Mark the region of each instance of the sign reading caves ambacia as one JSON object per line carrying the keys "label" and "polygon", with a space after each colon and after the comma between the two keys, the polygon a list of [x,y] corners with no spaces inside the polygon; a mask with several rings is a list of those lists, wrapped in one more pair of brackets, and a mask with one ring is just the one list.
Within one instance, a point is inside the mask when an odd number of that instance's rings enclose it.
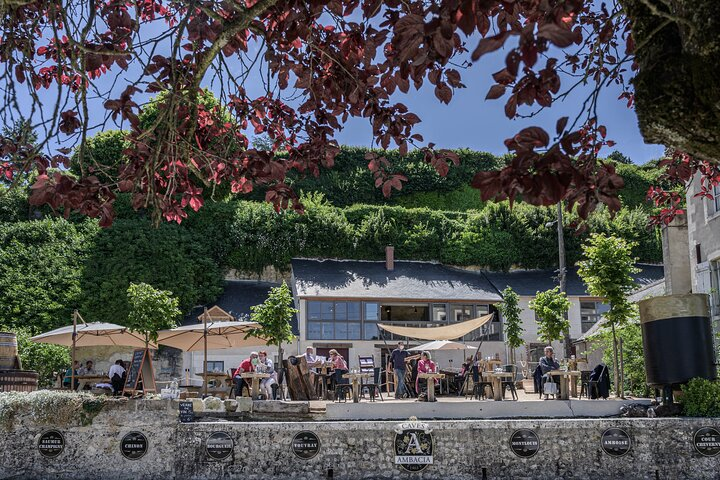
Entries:
{"label": "sign reading caves ambacia", "polygon": [[395,463],[407,471],[412,472],[418,472],[423,470],[429,465],[433,465],[433,452],[434,444],[432,435],[432,431],[428,424],[419,422],[413,417],[407,422],[399,424],[395,427],[394,447],[395,459]]}

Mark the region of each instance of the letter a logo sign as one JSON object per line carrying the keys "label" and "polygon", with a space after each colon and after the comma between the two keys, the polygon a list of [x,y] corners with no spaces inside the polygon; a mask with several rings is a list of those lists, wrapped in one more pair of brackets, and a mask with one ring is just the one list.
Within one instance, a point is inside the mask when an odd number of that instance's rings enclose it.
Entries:
{"label": "letter a logo sign", "polygon": [[431,430],[427,424],[412,421],[397,425],[395,429],[394,447],[395,455],[395,463],[405,470],[411,472],[419,472],[425,469],[429,465],[433,465],[433,439]]}

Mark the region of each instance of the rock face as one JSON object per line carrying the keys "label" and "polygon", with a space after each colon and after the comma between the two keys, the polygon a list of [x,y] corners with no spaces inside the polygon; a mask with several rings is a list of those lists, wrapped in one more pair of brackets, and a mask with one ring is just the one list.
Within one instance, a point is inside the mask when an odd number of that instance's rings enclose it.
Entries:
{"label": "rock face", "polygon": [[[0,436],[0,478],[24,478],[83,479],[110,478],[114,480],[182,478],[305,479],[334,478],[350,479],[389,478],[441,479],[518,478],[598,478],[633,479],[682,478],[705,479],[717,478],[718,457],[703,457],[693,449],[693,433],[703,426],[720,428],[720,419],[549,419],[424,421],[432,431],[433,461],[421,474],[408,473],[396,464],[395,439],[396,429],[404,430],[400,421],[271,422],[202,422],[182,424],[178,422],[177,401],[144,400],[120,402],[109,401],[89,422],[83,420],[81,407],[74,420],[55,426],[52,416],[38,416],[36,412],[19,409],[4,422],[5,431]],[[611,428],[620,428],[631,438],[631,450],[623,457],[614,457],[604,451],[601,445],[602,434]],[[510,447],[510,437],[522,429],[532,430],[539,439],[538,454],[527,458],[519,457]],[[37,445],[41,435],[49,429],[57,429],[65,440],[64,448],[54,459],[40,455]],[[121,454],[121,440],[132,432],[140,432],[147,440],[147,452],[133,461]],[[292,452],[293,438],[301,432],[312,432],[320,442],[316,455],[303,457]],[[408,417],[414,414],[409,404]]]}
{"label": "rock face", "polygon": [[705,159],[720,161],[720,3],[716,0],[620,0],[632,23],[633,35],[637,46],[636,57],[639,69],[634,81],[635,89],[635,104],[641,132],[647,142],[665,144]]}

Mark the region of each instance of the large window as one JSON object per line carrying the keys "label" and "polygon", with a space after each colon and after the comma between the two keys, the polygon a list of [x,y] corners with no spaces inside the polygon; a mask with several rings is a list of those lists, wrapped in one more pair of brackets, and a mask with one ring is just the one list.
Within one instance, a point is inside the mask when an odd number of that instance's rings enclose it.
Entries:
{"label": "large window", "polygon": [[[308,340],[348,340],[373,339],[377,337],[377,319],[378,305],[370,303],[351,302],[315,301],[307,301],[307,331],[306,336]],[[363,306],[365,306],[365,313],[363,316]]]}
{"label": "large window", "polygon": [[609,310],[609,305],[603,303],[598,301],[580,301],[581,317],[581,329],[582,333],[586,332],[598,321],[599,321],[602,315]]}
{"label": "large window", "polygon": [[711,194],[712,192],[712,198],[708,198],[708,216],[713,216],[720,213],[720,184],[712,187]]}

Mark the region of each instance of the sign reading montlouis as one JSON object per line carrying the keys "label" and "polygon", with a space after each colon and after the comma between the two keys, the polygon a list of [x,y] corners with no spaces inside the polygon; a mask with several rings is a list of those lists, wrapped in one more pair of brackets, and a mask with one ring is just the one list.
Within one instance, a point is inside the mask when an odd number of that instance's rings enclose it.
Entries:
{"label": "sign reading montlouis", "polygon": [[428,424],[419,422],[412,416],[409,422],[398,424],[395,428],[394,448],[395,456],[395,463],[407,471],[412,472],[418,472],[423,470],[429,465],[433,465],[433,448],[434,450],[432,431]]}
{"label": "sign reading montlouis", "polygon": [[720,452],[720,432],[718,429],[711,427],[704,427],[699,429],[694,433],[693,440],[693,444],[696,451],[702,455],[707,456],[717,456]]}
{"label": "sign reading montlouis", "polygon": [[622,456],[628,453],[632,446],[632,442],[628,434],[624,430],[617,428],[611,428],[604,431],[601,438],[601,447],[606,453],[612,456]]}
{"label": "sign reading montlouis", "polygon": [[43,432],[38,441],[37,447],[40,454],[48,458],[53,458],[58,456],[63,451],[65,444],[64,436],[57,430],[50,430]]}
{"label": "sign reading montlouis", "polygon": [[206,441],[206,451],[209,457],[215,460],[223,460],[227,458],[232,454],[234,447],[234,441],[226,432],[218,431],[211,434]]}
{"label": "sign reading montlouis", "polygon": [[539,449],[539,439],[537,435],[533,430],[525,429],[516,430],[511,436],[510,443],[511,449],[518,457],[529,458],[535,455]]}
{"label": "sign reading montlouis", "polygon": [[297,457],[305,460],[309,460],[317,455],[320,449],[320,441],[315,433],[307,431],[303,431],[298,433],[293,437],[291,446],[293,452]]}
{"label": "sign reading montlouis", "polygon": [[124,457],[130,460],[136,460],[142,458],[147,453],[148,445],[148,441],[146,436],[139,432],[130,432],[123,437],[121,441],[121,452]]}

